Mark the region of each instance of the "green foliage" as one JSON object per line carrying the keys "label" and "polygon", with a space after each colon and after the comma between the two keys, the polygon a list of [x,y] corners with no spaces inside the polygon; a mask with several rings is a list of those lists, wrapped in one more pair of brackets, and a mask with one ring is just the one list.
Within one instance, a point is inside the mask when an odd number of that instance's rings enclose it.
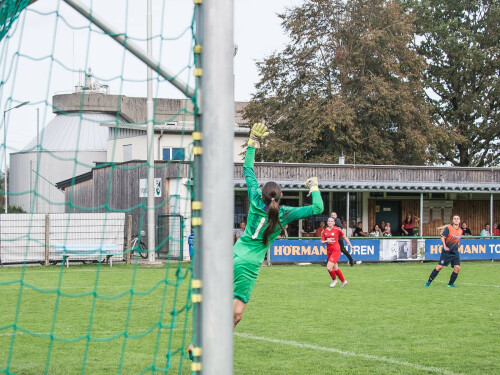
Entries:
{"label": "green foliage", "polygon": [[424,62],[410,47],[414,31],[412,18],[404,12],[398,3],[384,0],[356,0],[348,2],[329,0],[307,0],[301,6],[287,10],[281,17],[283,27],[290,37],[290,42],[282,52],[277,52],[257,64],[262,77],[256,86],[257,91],[245,111],[245,117],[252,123],[264,120],[274,133],[265,148],[260,151],[265,161],[308,162],[335,162],[343,152],[351,163],[356,152],[356,162],[376,164],[426,164],[430,159],[428,152],[429,139],[433,134],[428,117],[422,83]]}
{"label": "green foliage", "polygon": [[455,0],[402,0],[405,5],[414,12],[417,30],[416,44],[418,53],[426,59],[428,66],[425,77],[425,85],[433,121],[440,134],[437,144],[440,160],[458,166],[492,166],[500,164],[500,7],[498,0],[475,0],[471,1]]}
{"label": "green foliage", "polygon": [[22,207],[18,206],[13,206],[9,205],[8,208],[8,213],[26,213],[26,211],[24,211]]}

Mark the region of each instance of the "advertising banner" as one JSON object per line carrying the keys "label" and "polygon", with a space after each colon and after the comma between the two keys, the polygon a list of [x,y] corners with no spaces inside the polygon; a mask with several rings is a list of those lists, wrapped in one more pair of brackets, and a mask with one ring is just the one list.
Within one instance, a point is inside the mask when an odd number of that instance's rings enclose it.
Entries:
{"label": "advertising banner", "polygon": [[[407,238],[393,239],[389,238],[363,239],[351,238],[352,249],[346,245],[347,249],[356,261],[400,261],[423,260],[439,260],[442,249],[441,239],[435,239]],[[271,262],[326,262],[326,245],[322,245],[319,239],[313,240],[276,240],[270,248]],[[471,239],[462,237],[459,248],[461,259],[466,260],[500,259],[500,238],[490,239]],[[338,261],[346,263],[347,259],[343,253]]]}
{"label": "advertising banner", "polygon": [[[271,247],[271,262],[322,262],[326,261],[326,244],[322,245],[320,240],[276,240]],[[380,240],[367,240],[349,239],[354,247],[351,249],[346,245],[347,252],[348,250],[356,261],[374,261],[379,260],[380,244]],[[347,261],[347,257],[342,254],[339,261]]]}
{"label": "advertising banner", "polygon": [[[470,239],[462,237],[459,244],[459,248],[460,258],[464,260],[496,259],[500,259],[500,238],[490,239],[487,238],[483,239]],[[425,260],[439,260],[442,249],[442,244],[440,239],[425,239]]]}
{"label": "advertising banner", "polygon": [[386,239],[380,240],[380,261],[396,261],[419,260],[424,260],[425,252],[425,240],[416,238],[408,239]]}

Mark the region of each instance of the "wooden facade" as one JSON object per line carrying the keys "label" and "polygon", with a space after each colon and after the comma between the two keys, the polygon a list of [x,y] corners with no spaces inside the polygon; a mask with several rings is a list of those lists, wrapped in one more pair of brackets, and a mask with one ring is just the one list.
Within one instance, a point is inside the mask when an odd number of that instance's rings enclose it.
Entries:
{"label": "wooden facade", "polygon": [[[480,231],[484,228],[485,223],[489,222],[490,214],[490,203],[489,196],[485,196],[485,200],[454,200],[453,203],[452,215],[458,214],[462,222],[466,222],[471,231],[473,236],[479,236]],[[439,228],[447,224],[451,223],[451,218],[445,217],[445,210],[434,210],[432,218],[429,222],[423,224],[423,235],[428,236],[433,236],[440,235],[441,231]],[[400,222],[390,224],[393,228],[397,224],[400,229],[406,213],[411,213],[421,217],[420,208],[420,199],[398,199],[401,203],[401,213]],[[370,229],[376,224],[376,209],[375,205],[376,199],[369,199],[368,214],[368,225]],[[500,224],[500,194],[494,201],[493,213],[494,211],[493,223]],[[440,216],[436,217],[436,211]]]}
{"label": "wooden facade", "polygon": [[[500,193],[500,168],[466,168],[444,167],[410,166],[389,166],[355,165],[274,163],[255,163],[256,178],[260,181],[273,180],[296,185],[312,176],[317,176],[322,183],[324,188],[338,190],[346,190],[345,187],[352,187],[367,191],[439,191],[462,192],[486,192]],[[242,163],[235,163],[234,180],[244,180]]]}
{"label": "wooden facade", "polygon": [[[138,233],[139,228],[147,228],[146,198],[139,198],[140,179],[147,179],[147,164],[142,161],[131,161],[99,168],[95,168],[84,178],[72,184],[71,180],[61,182],[57,185],[65,190],[66,202],[71,202],[71,205],[66,204],[66,212],[124,212],[128,215],[132,215],[132,230],[134,234]],[[172,163],[164,162],[155,162],[155,178],[161,178],[163,190],[161,197],[155,197],[155,217],[161,214],[166,214],[170,212],[170,203],[168,179],[188,178],[190,163],[186,162],[176,162]]]}
{"label": "wooden facade", "polygon": [[[382,197],[368,198],[368,222],[366,228],[372,229],[376,222],[376,201],[381,200],[386,201],[391,200],[399,202],[401,210],[399,223],[392,223],[392,229],[400,228],[405,214],[412,213],[420,217],[420,194],[424,194],[424,201],[432,201],[433,195],[440,200],[445,200],[452,204],[452,210],[433,209],[433,214],[427,223],[423,223],[422,234],[428,236],[434,236],[440,233],[438,228],[451,222],[451,218],[445,217],[445,213],[457,214],[466,222],[474,235],[478,235],[485,224],[490,221],[491,196],[493,200],[493,223],[500,223],[500,168],[467,168],[412,166],[333,165],[272,163],[255,163],[256,178],[263,183],[270,180],[278,181],[284,190],[294,190],[303,189],[302,182],[312,176],[318,176],[321,191],[361,193],[385,193]],[[236,164],[234,177],[236,188],[245,188],[242,164]]]}
{"label": "wooden facade", "polygon": [[[470,168],[391,166],[301,164],[281,163],[255,163],[255,171],[257,179],[261,183],[272,180],[278,182],[286,192],[306,191],[303,182],[311,176],[318,176],[321,191],[336,193],[355,193],[359,202],[368,202],[362,207],[360,216],[366,218],[365,227],[371,229],[376,223],[376,201],[397,201],[400,209],[400,221],[391,223],[394,229],[399,228],[405,214],[409,212],[420,216],[421,194],[427,203],[441,199],[453,207],[447,210],[434,208],[428,222],[423,224],[423,236],[434,236],[439,234],[437,228],[449,223],[451,218],[444,217],[445,213],[461,215],[462,220],[467,222],[473,234],[478,235],[485,223],[490,221],[490,205],[493,197],[493,222],[500,223],[500,168]],[[94,168],[86,177],[79,176],[74,180],[69,180],[59,183],[60,187],[65,189],[67,206],[67,212],[87,212],[91,209],[98,212],[111,211],[126,212],[133,215],[133,230],[136,234],[139,227],[147,227],[147,217],[145,207],[145,199],[139,197],[139,179],[146,179],[147,167],[143,161],[131,161],[110,166]],[[161,198],[155,198],[156,215],[169,213],[170,200],[168,182],[176,179],[190,177],[190,162],[172,163],[156,162],[155,177],[164,180],[164,193]],[[246,190],[242,163],[236,163],[234,167],[234,185],[236,190]]]}

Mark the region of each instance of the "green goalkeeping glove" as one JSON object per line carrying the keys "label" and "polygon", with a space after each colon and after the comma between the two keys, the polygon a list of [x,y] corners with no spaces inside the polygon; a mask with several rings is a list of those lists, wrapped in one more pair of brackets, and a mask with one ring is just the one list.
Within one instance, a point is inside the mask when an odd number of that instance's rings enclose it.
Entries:
{"label": "green goalkeeping glove", "polygon": [[250,137],[248,141],[248,146],[258,149],[260,147],[260,143],[263,139],[265,137],[269,135],[268,131],[267,126],[261,123],[255,123],[252,128],[250,133]]}
{"label": "green goalkeeping glove", "polygon": [[318,181],[317,177],[311,177],[304,182],[304,185],[310,189],[309,192],[308,197],[314,191],[319,191],[318,185]]}

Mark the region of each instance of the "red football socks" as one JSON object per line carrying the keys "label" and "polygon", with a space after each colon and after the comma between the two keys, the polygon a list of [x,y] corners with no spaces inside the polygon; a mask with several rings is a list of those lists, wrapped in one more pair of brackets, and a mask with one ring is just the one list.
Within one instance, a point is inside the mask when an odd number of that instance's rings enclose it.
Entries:
{"label": "red football socks", "polygon": [[343,281],[344,283],[345,279],[340,269],[337,269],[335,272],[335,273],[336,274],[342,283]]}

